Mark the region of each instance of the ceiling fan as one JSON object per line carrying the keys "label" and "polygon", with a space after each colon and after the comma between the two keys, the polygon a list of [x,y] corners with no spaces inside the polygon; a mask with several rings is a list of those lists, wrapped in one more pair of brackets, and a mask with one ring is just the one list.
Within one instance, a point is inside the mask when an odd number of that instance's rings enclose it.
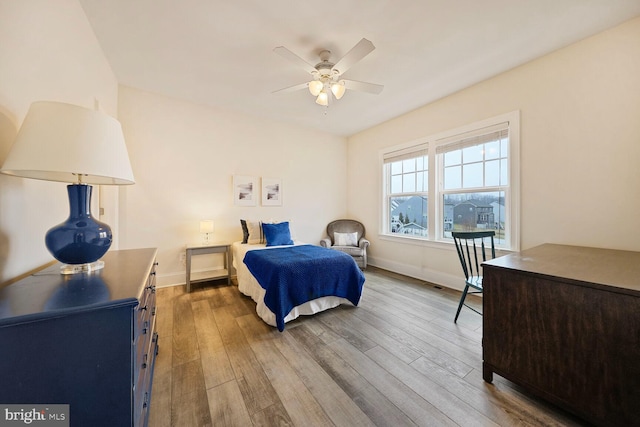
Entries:
{"label": "ceiling fan", "polygon": [[278,90],[272,93],[288,92],[308,88],[311,94],[316,97],[316,103],[323,106],[328,106],[331,92],[336,99],[341,99],[347,89],[375,94],[379,94],[384,86],[376,84],[344,79],[340,77],[356,63],[373,51],[375,47],[371,41],[363,38],[335,64],[329,60],[332,52],[323,49],[319,54],[320,62],[314,66],[310,64],[283,46],[275,47],[273,51],[296,64],[312,75],[311,81]]}

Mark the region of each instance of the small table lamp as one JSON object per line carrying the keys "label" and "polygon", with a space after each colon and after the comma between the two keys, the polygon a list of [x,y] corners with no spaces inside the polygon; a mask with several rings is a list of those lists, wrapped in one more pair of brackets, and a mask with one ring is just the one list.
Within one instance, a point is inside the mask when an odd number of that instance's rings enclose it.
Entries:
{"label": "small table lamp", "polygon": [[134,179],[120,123],[115,119],[101,112],[65,103],[42,101],[31,105],[0,173],[21,177],[51,181],[72,182],[67,187],[71,215],[66,221],[50,229],[45,235],[45,243],[54,258],[63,263],[60,273],[67,274],[97,270],[105,265],[99,260],[108,250],[112,242],[112,232],[108,225],[93,218],[90,210],[92,186],[87,184],[110,185],[134,184]]}
{"label": "small table lamp", "polygon": [[213,233],[214,224],[212,220],[204,220],[200,221],[200,232],[204,234],[203,242],[206,246],[210,244],[209,234]]}

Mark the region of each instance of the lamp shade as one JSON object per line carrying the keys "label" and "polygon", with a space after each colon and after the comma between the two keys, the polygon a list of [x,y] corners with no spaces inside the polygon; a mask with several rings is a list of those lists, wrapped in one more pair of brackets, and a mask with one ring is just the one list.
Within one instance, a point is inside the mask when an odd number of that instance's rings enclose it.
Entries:
{"label": "lamp shade", "polygon": [[321,91],[316,99],[316,103],[323,106],[328,106],[328,96],[327,92],[323,90],[324,91]]}
{"label": "lamp shade", "polygon": [[340,80],[342,81],[332,83],[331,86],[331,90],[334,95],[338,100],[342,98],[345,92],[345,87],[344,80]]}
{"label": "lamp shade", "polygon": [[310,82],[309,82],[308,86],[310,93],[314,96],[318,96],[321,91],[323,90],[324,86],[323,82],[318,80],[314,80]]}
{"label": "lamp shade", "polygon": [[38,101],[31,105],[9,154],[0,172],[5,174],[36,179],[54,181],[113,185],[134,184],[134,179],[120,123],[115,119],[101,112],[65,103],[44,101]]}
{"label": "lamp shade", "polygon": [[214,230],[214,222],[211,220],[204,220],[200,221],[200,232],[203,233],[212,233]]}

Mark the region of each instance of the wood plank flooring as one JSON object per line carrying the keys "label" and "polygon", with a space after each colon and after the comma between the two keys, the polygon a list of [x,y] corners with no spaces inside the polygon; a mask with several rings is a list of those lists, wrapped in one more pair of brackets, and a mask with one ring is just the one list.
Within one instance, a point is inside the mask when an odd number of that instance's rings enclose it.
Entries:
{"label": "wood plank flooring", "polygon": [[[482,321],[480,316],[464,308],[456,325],[453,320],[460,293],[370,267],[365,271],[366,283],[359,307],[342,306],[313,316],[303,316],[287,325],[283,333],[263,323],[255,313],[255,303],[222,280],[196,285],[188,295],[182,286],[157,289],[157,327],[160,338],[150,410],[150,427],[252,426],[579,426],[581,421],[533,397],[495,374],[493,386],[482,381],[481,358]],[[473,303],[480,305],[478,297],[470,297]]]}

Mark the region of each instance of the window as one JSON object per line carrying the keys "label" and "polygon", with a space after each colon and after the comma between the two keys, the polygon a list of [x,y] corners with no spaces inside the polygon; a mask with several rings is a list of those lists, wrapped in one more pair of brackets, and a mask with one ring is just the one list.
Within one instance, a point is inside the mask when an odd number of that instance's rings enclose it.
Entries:
{"label": "window", "polygon": [[428,146],[422,145],[417,147],[412,147],[407,151],[401,150],[388,153],[384,158],[385,168],[388,177],[386,192],[386,216],[388,220],[388,233],[398,235],[405,235],[424,238],[428,237],[428,156],[427,152]]}
{"label": "window", "polygon": [[444,213],[441,217],[443,221],[441,238],[451,238],[451,231],[467,231],[496,230],[496,245],[506,246],[506,231],[507,221],[505,207],[506,199],[509,192],[509,123],[501,123],[490,128],[482,128],[474,132],[475,135],[460,135],[445,139],[438,144],[436,150],[440,174],[439,198]]}
{"label": "window", "polygon": [[518,112],[515,112],[398,147],[382,153],[384,185],[382,235],[429,241],[451,241],[451,231],[495,230],[496,234],[496,245],[506,249],[518,247],[518,232],[517,228],[519,133]]}

